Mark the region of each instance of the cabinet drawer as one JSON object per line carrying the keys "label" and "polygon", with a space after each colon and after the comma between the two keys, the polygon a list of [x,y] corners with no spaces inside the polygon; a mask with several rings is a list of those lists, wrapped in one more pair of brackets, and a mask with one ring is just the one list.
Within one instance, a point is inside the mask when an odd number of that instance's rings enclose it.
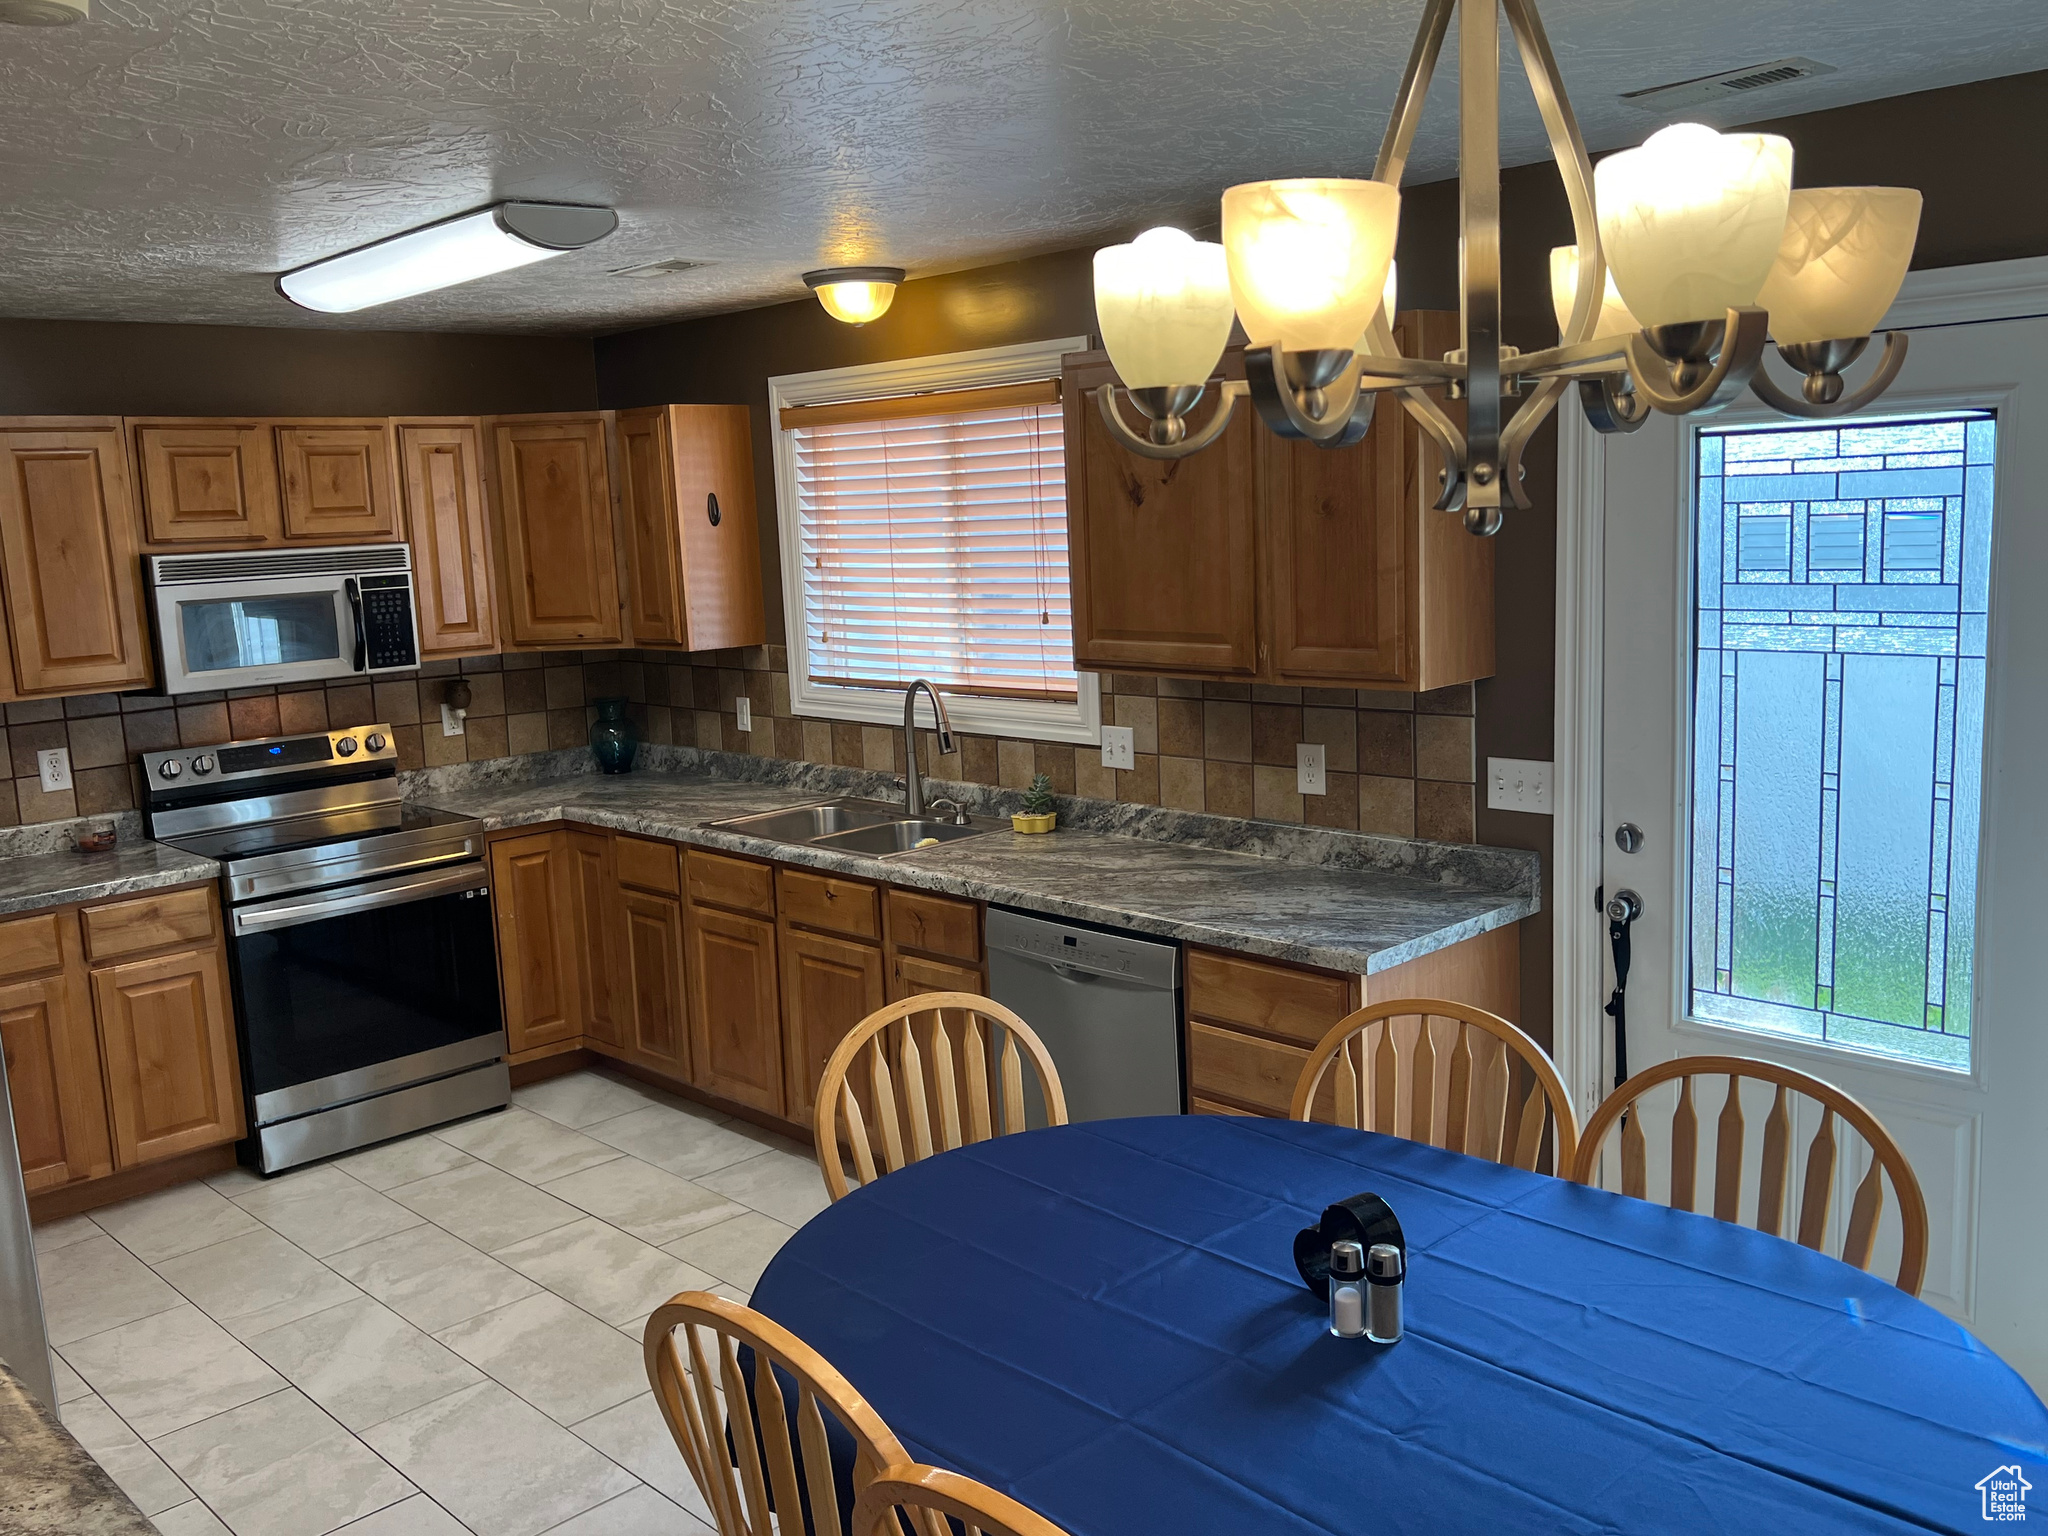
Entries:
{"label": "cabinet drawer", "polygon": [[1199,1115],[1216,1115],[1246,1117],[1252,1117],[1252,1111],[1199,1097],[1190,1098],[1189,1113]]}
{"label": "cabinet drawer", "polygon": [[62,914],[50,912],[10,920],[0,924],[0,978],[11,979],[33,975],[58,969],[63,963],[60,923],[66,919]]}
{"label": "cabinet drawer", "polygon": [[879,939],[881,931],[878,887],[863,882],[784,869],[777,871],[777,891],[780,915],[789,923],[863,939]]}
{"label": "cabinet drawer", "polygon": [[213,890],[205,888],[174,891],[82,909],[88,960],[94,964],[175,944],[190,944],[211,939],[215,932]]}
{"label": "cabinet drawer", "polygon": [[895,946],[977,963],[982,957],[978,909],[971,903],[891,888],[886,893],[889,938]]}
{"label": "cabinet drawer", "polygon": [[684,861],[685,883],[690,901],[772,916],[774,905],[773,869],[768,865],[692,850],[687,851]]}
{"label": "cabinet drawer", "polygon": [[1248,959],[1240,956],[1190,947],[1187,951],[1186,993],[1189,1015],[1266,1032],[1312,1046],[1329,1028],[1357,1006],[1354,982],[1350,978]]}
{"label": "cabinet drawer", "polygon": [[620,884],[668,896],[679,895],[678,851],[673,845],[621,835],[615,841],[616,877]]}
{"label": "cabinet drawer", "polygon": [[1310,1055],[1307,1050],[1192,1021],[1188,1027],[1187,1042],[1189,1088],[1191,1100],[1214,1098],[1235,1102],[1274,1116],[1286,1117],[1299,1076]]}

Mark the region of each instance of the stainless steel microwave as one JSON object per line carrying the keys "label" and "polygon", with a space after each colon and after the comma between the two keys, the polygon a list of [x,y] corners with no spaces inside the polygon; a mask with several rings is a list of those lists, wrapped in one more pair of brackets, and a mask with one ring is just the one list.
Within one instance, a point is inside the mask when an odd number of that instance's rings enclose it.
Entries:
{"label": "stainless steel microwave", "polygon": [[410,549],[402,543],[313,549],[182,554],[149,556],[147,569],[164,692],[171,694],[370,675],[418,667],[419,659]]}

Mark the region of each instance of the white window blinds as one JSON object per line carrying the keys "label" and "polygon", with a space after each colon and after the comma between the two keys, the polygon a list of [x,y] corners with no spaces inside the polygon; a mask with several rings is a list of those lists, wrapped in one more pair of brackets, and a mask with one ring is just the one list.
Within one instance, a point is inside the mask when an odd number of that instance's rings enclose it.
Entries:
{"label": "white window blinds", "polygon": [[1077,687],[1072,648],[1062,422],[1055,380],[1037,384],[784,410],[781,420],[794,448],[801,557],[804,635],[812,683],[896,689],[925,676],[947,692],[1024,699],[1073,700]]}

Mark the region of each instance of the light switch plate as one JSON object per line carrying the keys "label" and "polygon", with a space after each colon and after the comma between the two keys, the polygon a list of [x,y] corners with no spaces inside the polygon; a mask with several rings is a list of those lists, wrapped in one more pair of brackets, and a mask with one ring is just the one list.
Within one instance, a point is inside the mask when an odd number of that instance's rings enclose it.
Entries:
{"label": "light switch plate", "polygon": [[752,724],[750,698],[742,696],[736,699],[737,728],[743,732],[751,732],[753,728]]}
{"label": "light switch plate", "polygon": [[1134,728],[1111,726],[1102,726],[1101,731],[1101,762],[1103,766],[1117,769],[1134,770]]}
{"label": "light switch plate", "polygon": [[1326,768],[1326,747],[1322,744],[1298,743],[1297,748],[1297,774],[1298,792],[1305,795],[1322,795],[1327,793]]}
{"label": "light switch plate", "polygon": [[37,755],[41,786],[45,792],[57,792],[72,788],[73,782],[68,748],[55,748],[39,751]]}
{"label": "light switch plate", "polygon": [[464,735],[466,730],[465,721],[465,712],[443,703],[440,707],[442,729],[445,738]]}
{"label": "light switch plate", "polygon": [[1487,802],[1488,808],[1546,815],[1553,814],[1552,789],[1553,764],[1548,761],[1495,758],[1487,759]]}

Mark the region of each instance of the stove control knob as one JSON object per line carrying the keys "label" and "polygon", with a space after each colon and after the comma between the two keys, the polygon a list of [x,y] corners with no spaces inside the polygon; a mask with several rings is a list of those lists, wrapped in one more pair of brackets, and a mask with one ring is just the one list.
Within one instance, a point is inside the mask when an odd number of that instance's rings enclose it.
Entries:
{"label": "stove control knob", "polygon": [[215,758],[209,754],[203,754],[192,760],[191,766],[193,773],[202,775],[212,772],[215,767]]}
{"label": "stove control knob", "polygon": [[335,749],[340,756],[345,757],[351,756],[356,752],[358,745],[356,738],[352,736],[345,736],[338,739],[335,744]]}
{"label": "stove control knob", "polygon": [[373,733],[366,738],[364,743],[368,750],[375,752],[383,751],[388,744],[385,736],[380,733]]}
{"label": "stove control knob", "polygon": [[173,780],[179,777],[183,771],[183,765],[179,760],[168,759],[159,764],[158,775],[165,780]]}

